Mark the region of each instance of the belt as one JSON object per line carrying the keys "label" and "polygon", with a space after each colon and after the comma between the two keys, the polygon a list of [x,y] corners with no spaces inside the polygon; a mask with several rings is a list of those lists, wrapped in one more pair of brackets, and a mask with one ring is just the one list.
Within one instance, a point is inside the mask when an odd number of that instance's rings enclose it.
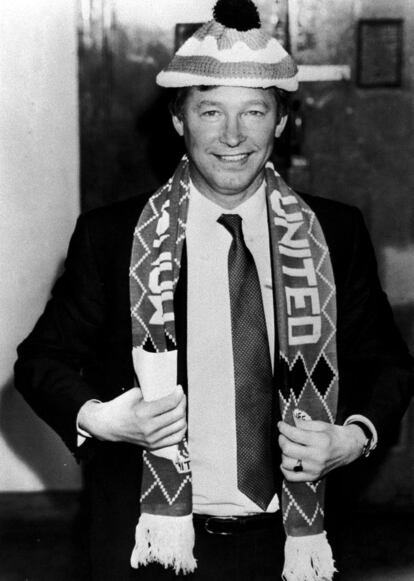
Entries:
{"label": "belt", "polygon": [[233,535],[251,531],[256,531],[268,529],[274,527],[280,517],[279,513],[265,513],[261,514],[244,516],[216,516],[196,514],[193,515],[194,528],[196,532],[206,533],[217,535]]}

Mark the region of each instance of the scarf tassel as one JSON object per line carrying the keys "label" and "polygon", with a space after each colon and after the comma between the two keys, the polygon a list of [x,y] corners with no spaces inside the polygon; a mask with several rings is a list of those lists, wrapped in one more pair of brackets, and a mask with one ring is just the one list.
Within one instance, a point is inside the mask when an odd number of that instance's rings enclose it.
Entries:
{"label": "scarf tassel", "polygon": [[[320,419],[328,412],[329,421],[334,422],[337,404],[338,380],[335,337],[336,323],[335,285],[328,249],[321,227],[310,207],[283,182],[269,161],[266,165],[266,182],[273,262],[278,319],[277,330],[286,376],[281,385],[281,415],[286,418],[298,404],[291,389],[292,375],[299,360],[306,370],[313,370],[323,357],[333,373],[329,394],[321,407],[322,396],[308,371],[300,398],[310,416]],[[185,155],[169,185],[158,190],[147,203],[139,219],[134,237],[131,260],[131,302],[134,368],[145,400],[152,401],[164,396],[175,388],[177,378],[173,298],[174,281],[178,280],[181,254],[184,241],[190,188],[188,159]],[[191,518],[191,490],[180,508],[175,500],[172,507],[162,501],[160,506],[149,495],[155,475],[150,471],[144,474],[146,500],[149,510],[145,514],[145,507],[136,528],[136,543],[131,558],[132,568],[155,561],[178,572],[190,573],[197,567],[192,553],[194,534]],[[288,581],[331,581],[335,571],[332,553],[324,532],[318,535],[291,537],[288,532],[297,530],[296,522],[282,498],[282,505],[287,536],[283,580]],[[316,322],[311,334],[293,334],[295,317],[289,318],[286,305],[307,294],[307,285],[314,294],[316,283],[318,303],[325,305],[318,317],[309,309],[309,321]],[[290,484],[285,482],[288,496],[294,498],[303,525],[300,507],[311,500],[323,505],[323,487],[317,490],[305,485],[290,490]],[[168,452],[164,450],[153,455],[171,460],[171,470],[167,469],[159,478],[175,490],[179,480],[172,464],[180,464],[174,458],[177,452],[174,448]],[[292,289],[292,271],[305,273],[308,283],[304,288],[298,280]],[[316,523],[303,530],[323,530],[322,511]],[[147,352],[142,348],[149,341],[156,351]],[[189,472],[187,449],[182,462]],[[291,258],[301,259],[296,268],[291,265]],[[183,516],[176,517],[178,510]]]}
{"label": "scarf tassel", "polygon": [[131,566],[136,569],[141,565],[146,565],[152,562],[161,563],[165,568],[170,567],[177,573],[187,574],[193,572],[196,568],[196,561],[193,555],[193,550],[195,539],[193,524],[191,514],[177,517],[142,513],[136,527],[135,544],[131,557]]}
{"label": "scarf tassel", "polygon": [[285,546],[285,561],[283,575],[284,581],[331,581],[336,570],[331,549],[326,536],[326,532],[314,535],[295,537],[288,535]]}

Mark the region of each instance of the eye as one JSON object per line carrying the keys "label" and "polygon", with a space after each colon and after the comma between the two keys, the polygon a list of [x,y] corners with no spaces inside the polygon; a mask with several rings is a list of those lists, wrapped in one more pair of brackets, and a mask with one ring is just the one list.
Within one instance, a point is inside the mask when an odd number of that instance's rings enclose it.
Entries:
{"label": "eye", "polygon": [[218,110],[210,109],[212,110],[207,110],[201,113],[202,117],[213,119],[219,117],[220,115],[220,111]]}
{"label": "eye", "polygon": [[246,113],[247,116],[253,117],[257,117],[259,118],[264,117],[265,113],[264,112],[260,110],[256,110],[252,109],[253,110],[248,110]]}

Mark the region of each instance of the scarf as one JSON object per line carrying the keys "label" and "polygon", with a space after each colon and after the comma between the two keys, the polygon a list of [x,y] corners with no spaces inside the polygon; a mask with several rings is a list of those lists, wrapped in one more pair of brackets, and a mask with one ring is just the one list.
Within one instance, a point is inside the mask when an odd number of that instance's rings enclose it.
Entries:
{"label": "scarf", "polygon": [[[336,348],[336,312],[335,287],[329,252],[321,227],[314,213],[300,197],[290,189],[275,170],[271,162],[267,162],[265,169],[266,192],[279,349],[279,359],[275,366],[275,385],[278,390],[281,416],[284,421],[295,426],[295,415],[303,412],[313,419],[334,423],[337,405],[338,379]],[[134,234],[130,268],[130,290],[134,368],[144,399],[148,401],[158,399],[177,389],[177,348],[173,304],[174,292],[179,276],[189,200],[189,162],[185,155],[170,180],[149,199],[140,216]],[[141,513],[137,524],[131,560],[132,567],[157,562],[185,574],[195,570],[196,562],[193,556],[194,532],[192,521],[191,469],[187,443],[185,438],[180,444],[159,450],[143,452],[143,471],[140,502]],[[283,577],[287,581],[330,581],[335,570],[331,551],[324,529],[324,479],[315,482],[299,483],[283,481],[281,503],[286,539]]]}

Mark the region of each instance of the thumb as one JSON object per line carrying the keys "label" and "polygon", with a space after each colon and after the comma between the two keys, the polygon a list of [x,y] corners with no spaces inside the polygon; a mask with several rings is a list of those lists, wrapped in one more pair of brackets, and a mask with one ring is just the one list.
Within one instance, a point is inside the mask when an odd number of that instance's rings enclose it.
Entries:
{"label": "thumb", "polygon": [[323,431],[326,429],[327,423],[322,421],[307,420],[299,419],[295,419],[296,427],[297,427],[306,431],[318,432]]}
{"label": "thumb", "polygon": [[118,396],[118,399],[121,399],[127,402],[133,403],[138,401],[142,399],[143,398],[142,394],[141,389],[137,387],[133,387],[133,388],[127,390],[123,393]]}

